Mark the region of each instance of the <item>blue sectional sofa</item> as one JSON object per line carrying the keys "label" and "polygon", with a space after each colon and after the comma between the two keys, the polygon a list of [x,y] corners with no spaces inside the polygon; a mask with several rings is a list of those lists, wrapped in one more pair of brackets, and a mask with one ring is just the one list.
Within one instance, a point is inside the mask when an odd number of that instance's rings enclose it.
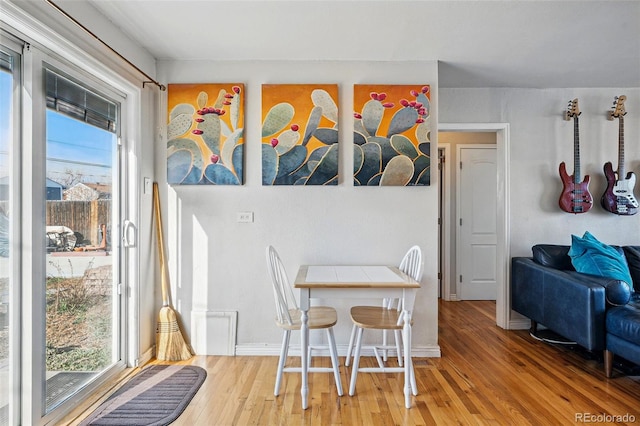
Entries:
{"label": "blue sectional sofa", "polygon": [[531,319],[533,330],[539,324],[591,351],[604,351],[604,368],[606,377],[611,377],[614,354],[636,364],[640,364],[640,246],[614,247],[626,260],[632,280],[631,286],[624,281],[583,273],[576,271],[569,256],[570,246],[540,244],[532,248],[532,257],[514,257],[512,261],[511,282],[512,309]]}

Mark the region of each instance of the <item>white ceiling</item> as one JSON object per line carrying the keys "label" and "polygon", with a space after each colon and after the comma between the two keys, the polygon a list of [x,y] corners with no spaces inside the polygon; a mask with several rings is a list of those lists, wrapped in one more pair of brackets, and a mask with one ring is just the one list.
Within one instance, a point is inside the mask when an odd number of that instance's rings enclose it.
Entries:
{"label": "white ceiling", "polygon": [[101,13],[158,60],[302,60],[409,61],[440,60],[440,87],[518,87],[541,88],[574,87],[640,87],[640,1],[517,1],[433,1],[384,0],[370,1],[302,0],[295,1],[151,0],[87,0]]}

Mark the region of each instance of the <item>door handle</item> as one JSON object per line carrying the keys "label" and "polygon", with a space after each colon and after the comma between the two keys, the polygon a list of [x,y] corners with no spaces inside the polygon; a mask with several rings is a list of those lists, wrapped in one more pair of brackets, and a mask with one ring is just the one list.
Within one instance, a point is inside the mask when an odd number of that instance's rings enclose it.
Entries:
{"label": "door handle", "polygon": [[136,247],[137,229],[134,223],[129,220],[125,220],[123,226],[123,235],[122,239],[124,248],[131,248]]}

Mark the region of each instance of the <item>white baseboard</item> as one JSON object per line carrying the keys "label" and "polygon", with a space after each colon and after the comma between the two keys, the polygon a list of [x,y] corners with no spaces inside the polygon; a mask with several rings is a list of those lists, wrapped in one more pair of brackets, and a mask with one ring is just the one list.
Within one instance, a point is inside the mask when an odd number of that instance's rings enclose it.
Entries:
{"label": "white baseboard", "polygon": [[[236,356],[279,356],[280,350],[280,345],[274,344],[240,344],[235,346],[235,352]],[[299,356],[300,351],[292,348],[289,355],[295,356]]]}
{"label": "white baseboard", "polygon": [[519,330],[528,329],[531,327],[531,323],[529,319],[513,319],[509,321],[509,330]]}
{"label": "white baseboard", "polygon": [[154,344],[153,346],[143,353],[136,361],[136,367],[141,367],[148,363],[149,361],[155,357],[155,353],[156,347]]}
{"label": "white baseboard", "polygon": [[439,345],[435,345],[431,346],[418,346],[412,348],[412,357],[420,357],[437,358],[441,357],[441,351]]}
{"label": "white baseboard", "polygon": [[[235,352],[236,356],[279,356],[280,352],[280,345],[274,344],[242,344],[236,345]],[[412,349],[412,357],[441,357],[441,351],[439,345],[415,346]],[[346,356],[348,345],[344,345],[337,345],[338,356]],[[289,356],[300,356],[300,351],[298,346],[294,345],[290,348]],[[327,350],[320,350],[313,352],[319,356],[329,356],[328,348]],[[363,348],[362,353],[363,356],[373,356],[373,351]],[[389,356],[396,356],[394,350],[389,350]]]}
{"label": "white baseboard", "polygon": [[529,329],[531,326],[531,320],[527,317],[513,310],[511,310],[510,318],[508,324],[508,330],[516,330]]}

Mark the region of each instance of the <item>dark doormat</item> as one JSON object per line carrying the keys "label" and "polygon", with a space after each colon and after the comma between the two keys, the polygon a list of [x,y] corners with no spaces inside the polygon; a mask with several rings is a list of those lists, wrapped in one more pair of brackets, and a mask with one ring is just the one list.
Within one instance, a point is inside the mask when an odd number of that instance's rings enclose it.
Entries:
{"label": "dark doormat", "polygon": [[206,378],[206,372],[203,368],[195,366],[154,365],[144,369],[135,376],[97,408],[81,425],[135,426],[159,426],[168,425],[180,416]]}

